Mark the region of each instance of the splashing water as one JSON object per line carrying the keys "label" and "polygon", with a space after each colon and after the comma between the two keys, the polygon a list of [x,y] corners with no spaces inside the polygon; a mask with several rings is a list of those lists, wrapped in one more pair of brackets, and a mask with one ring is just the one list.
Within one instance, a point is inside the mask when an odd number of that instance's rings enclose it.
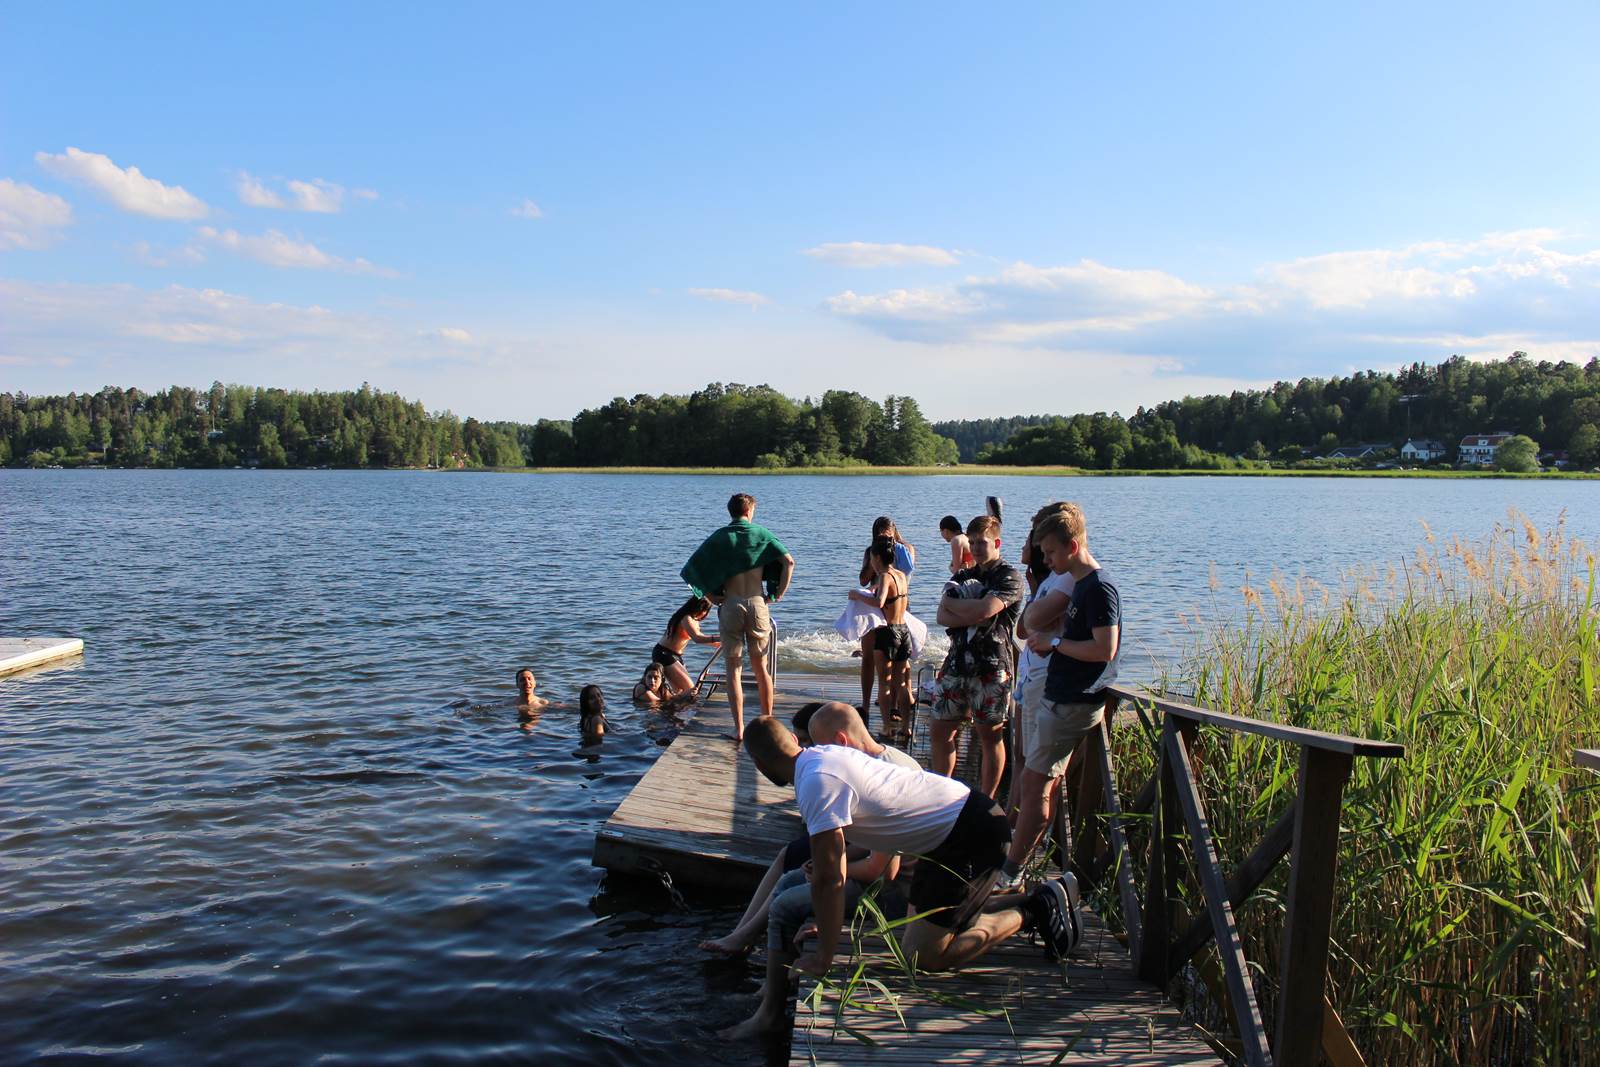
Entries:
{"label": "splashing water", "polygon": [[[832,673],[851,674],[859,671],[860,659],[850,654],[860,649],[857,643],[848,641],[832,629],[804,631],[780,636],[778,644],[779,669]],[[916,664],[941,662],[948,650],[949,641],[943,630],[931,627],[927,644]]]}

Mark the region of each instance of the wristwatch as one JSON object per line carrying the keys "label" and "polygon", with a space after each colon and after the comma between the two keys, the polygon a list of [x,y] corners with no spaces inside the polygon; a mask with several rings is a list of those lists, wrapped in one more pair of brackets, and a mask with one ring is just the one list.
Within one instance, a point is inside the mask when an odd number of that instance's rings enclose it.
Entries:
{"label": "wristwatch", "polygon": [[1052,651],[1057,650],[1062,642],[1063,638],[1059,636],[1052,638],[1050,645]]}

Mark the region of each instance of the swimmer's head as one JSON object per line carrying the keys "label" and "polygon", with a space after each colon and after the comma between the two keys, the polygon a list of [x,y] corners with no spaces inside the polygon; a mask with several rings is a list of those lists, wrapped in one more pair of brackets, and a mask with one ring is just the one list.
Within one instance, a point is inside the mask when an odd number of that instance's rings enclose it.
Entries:
{"label": "swimmer's head", "polygon": [[592,684],[584,686],[580,691],[579,701],[581,728],[586,739],[597,739],[605,733],[605,720],[604,716],[605,702],[601,688],[597,685]]}
{"label": "swimmer's head", "polygon": [[534,694],[537,684],[534,672],[529,668],[524,667],[517,671],[515,677],[516,688],[523,699],[523,703],[528,703]]}
{"label": "swimmer's head", "polygon": [[663,684],[664,674],[662,666],[658,663],[652,662],[644,670],[640,683],[650,690],[655,690]]}

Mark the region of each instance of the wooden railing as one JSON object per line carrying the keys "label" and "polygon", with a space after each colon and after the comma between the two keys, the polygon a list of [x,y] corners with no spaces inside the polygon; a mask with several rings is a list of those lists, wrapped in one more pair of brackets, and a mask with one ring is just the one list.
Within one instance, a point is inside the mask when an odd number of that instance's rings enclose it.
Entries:
{"label": "wooden railing", "polygon": [[[1107,689],[1107,713],[1100,729],[1089,733],[1076,755],[1073,870],[1091,886],[1110,874],[1116,879],[1132,955],[1139,976],[1165,988],[1209,941],[1216,941],[1244,1062],[1252,1066],[1315,1064],[1324,1044],[1324,1017],[1333,1019],[1343,1045],[1348,1046],[1325,995],[1342,795],[1355,758],[1402,758],[1404,745],[1343,736],[1229,715],[1127,687]],[[1192,762],[1194,740],[1201,726],[1259,735],[1299,746],[1299,778],[1296,795],[1230,877],[1224,875]],[[1234,915],[1287,853],[1290,859],[1274,1037],[1269,1043]],[[1118,703],[1128,702],[1150,731],[1160,733],[1157,769],[1123,811],[1112,757],[1111,726]],[[1205,910],[1182,921],[1177,912],[1183,864],[1179,835],[1187,835],[1194,873],[1204,896]],[[1150,823],[1143,892],[1135,881],[1127,829],[1132,818]],[[1351,1045],[1349,1055],[1329,1058],[1359,1062]]]}
{"label": "wooden railing", "polygon": [[1600,772],[1600,750],[1591,750],[1577,749],[1575,753],[1575,761],[1581,767],[1585,767]]}

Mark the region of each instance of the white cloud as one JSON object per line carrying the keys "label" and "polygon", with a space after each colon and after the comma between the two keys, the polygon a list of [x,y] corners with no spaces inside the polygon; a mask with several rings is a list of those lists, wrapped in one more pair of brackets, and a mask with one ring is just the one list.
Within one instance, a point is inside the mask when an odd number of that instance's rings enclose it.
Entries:
{"label": "white cloud", "polygon": [[337,213],[341,209],[344,190],[342,186],[320,179],[314,179],[310,181],[290,180],[287,183],[295,208],[300,211],[322,213]]}
{"label": "white cloud", "polygon": [[[337,213],[341,211],[346,190],[341,185],[318,178],[307,180],[290,179],[282,181],[283,191],[276,190],[266,182],[245,172],[240,172],[236,186],[240,201],[248,206],[316,213]],[[355,190],[352,195],[365,200],[377,199],[378,194],[372,189]]]}
{"label": "white cloud", "polygon": [[375,190],[367,188],[358,188],[351,190],[351,195],[361,200],[374,201],[379,199],[379,193]]}
{"label": "white cloud", "polygon": [[538,204],[531,199],[524,199],[521,204],[511,209],[510,214],[516,217],[533,220],[543,219],[543,213]]}
{"label": "white cloud", "polygon": [[753,310],[770,302],[768,297],[757,292],[736,290],[725,288],[691,288],[687,290],[690,295],[706,300],[747,305]]}
{"label": "white cloud", "polygon": [[141,241],[131,246],[133,257],[146,265],[156,267],[166,267],[178,263],[195,263],[204,262],[206,258],[205,250],[194,244],[189,244],[173,249],[165,249],[154,246],[147,242]]}
{"label": "white cloud", "polygon": [[63,154],[35,153],[35,161],[53,175],[92,187],[122,210],[161,219],[192,220],[205,217],[209,210],[206,204],[180,186],[169,186],[146,176],[136,167],[121,168],[103,154],[85,152],[69,146]]}
{"label": "white cloud", "polygon": [[6,178],[0,180],[0,250],[19,249],[42,249],[55,240],[57,231],[73,222],[71,205],[59,196],[41,191],[29,185]]}
{"label": "white cloud", "polygon": [[394,275],[392,271],[375,265],[363,258],[347,260],[324,251],[308,241],[290,237],[277,230],[269,230],[259,236],[242,234],[232,229],[220,231],[209,226],[199,228],[198,233],[201,238],[245,257],[273,266],[294,269],[328,270],[348,273]]}
{"label": "white cloud", "polygon": [[455,327],[444,327],[435,331],[435,336],[447,341],[458,344],[471,344],[474,339],[472,334],[466,329]]}
{"label": "white cloud", "polygon": [[827,243],[803,250],[802,254],[834,265],[857,268],[871,268],[893,266],[951,266],[959,262],[957,253],[933,246],[892,243],[871,243],[855,241],[842,243]]}

